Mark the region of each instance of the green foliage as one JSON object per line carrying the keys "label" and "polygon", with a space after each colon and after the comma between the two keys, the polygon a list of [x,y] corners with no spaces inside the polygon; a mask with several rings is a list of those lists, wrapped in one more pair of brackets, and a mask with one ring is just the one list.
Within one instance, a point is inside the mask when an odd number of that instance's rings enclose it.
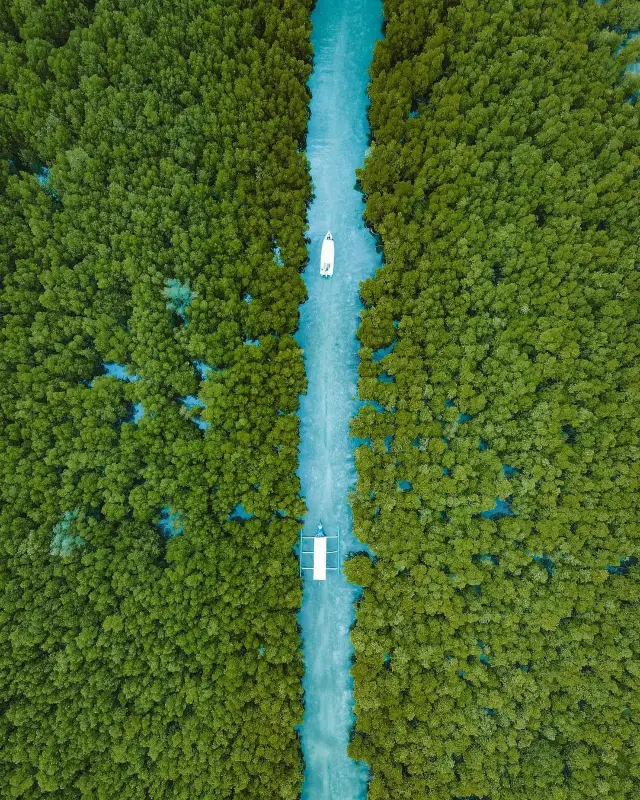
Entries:
{"label": "green foliage", "polygon": [[193,299],[197,295],[192,292],[188,283],[184,284],[180,283],[177,279],[166,279],[163,294],[168,301],[166,305],[168,309],[172,310],[186,322],[186,312]]}
{"label": "green foliage", "polygon": [[53,531],[53,536],[49,552],[53,555],[58,555],[67,556],[75,549],[82,546],[86,543],[82,537],[74,535],[70,532],[74,522],[78,515],[79,511],[77,509],[71,512],[66,511],[61,521],[54,526]]}
{"label": "green foliage", "polygon": [[[301,595],[293,548],[304,509],[296,472],[299,435],[295,410],[305,383],[302,355],[293,337],[305,291],[300,272],[306,260],[305,217],[311,190],[304,145],[311,52],[308,2],[133,2],[61,0],[9,0],[0,19],[0,432],[0,705],[0,795],[4,798],[269,798],[295,800],[303,770],[295,726],[302,718],[301,662],[296,617]],[[164,290],[191,288],[187,328],[168,309]],[[180,398],[198,394],[210,427],[204,432],[193,423]],[[166,506],[184,530],[166,538],[158,523]],[[117,380],[103,364],[124,365],[139,380]],[[227,519],[239,503],[253,515],[250,520]],[[283,265],[273,263],[273,241],[280,245]],[[200,381],[199,363],[216,366]],[[260,339],[260,348],[245,347],[244,337]],[[131,407],[145,408],[135,425]]]}
{"label": "green foliage", "polygon": [[[640,756],[637,748],[640,572],[637,566],[640,511],[640,351],[637,199],[640,188],[639,110],[625,100],[639,87],[616,52],[627,29],[638,26],[638,3],[528,0],[385,1],[386,39],[376,46],[370,90],[373,141],[359,178],[366,200],[365,219],[384,243],[384,268],[363,285],[359,397],[367,402],[353,423],[353,435],[367,441],[356,450],[358,481],[352,500],[356,533],[376,553],[375,562],[361,555],[347,563],[347,574],[365,587],[352,634],[357,722],[350,754],[372,765],[369,798],[490,798],[497,800],[636,798],[640,784]],[[498,497],[503,513],[487,518]]]}

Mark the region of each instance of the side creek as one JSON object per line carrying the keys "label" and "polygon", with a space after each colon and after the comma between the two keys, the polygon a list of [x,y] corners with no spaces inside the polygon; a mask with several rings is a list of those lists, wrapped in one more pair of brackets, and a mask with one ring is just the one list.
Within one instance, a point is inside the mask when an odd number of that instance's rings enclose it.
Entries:
{"label": "side creek", "polygon": [[[312,96],[307,145],[315,197],[309,212],[310,261],[305,276],[309,299],[302,307],[298,341],[303,350],[309,385],[300,405],[301,440],[299,473],[308,510],[303,535],[313,535],[320,518],[328,536],[340,529],[342,557],[364,548],[353,535],[348,495],[355,482],[354,451],[356,442],[349,437],[349,420],[357,412],[358,325],[360,308],[359,282],[372,275],[380,263],[374,239],[362,223],[363,199],[355,187],[355,170],[362,165],[368,143],[367,98],[368,69],[376,39],[382,37],[382,0],[318,0],[312,16],[315,62],[309,84]],[[304,596],[299,618],[303,638],[305,709],[301,738],[306,767],[302,800],[359,800],[367,795],[368,766],[348,759],[347,748],[353,720],[353,681],[350,674],[352,652],[349,631],[354,619],[354,601],[361,590],[338,572],[327,572],[327,581],[313,581],[310,571],[304,573]],[[335,239],[335,273],[330,279],[319,277],[321,240],[330,229]]]}

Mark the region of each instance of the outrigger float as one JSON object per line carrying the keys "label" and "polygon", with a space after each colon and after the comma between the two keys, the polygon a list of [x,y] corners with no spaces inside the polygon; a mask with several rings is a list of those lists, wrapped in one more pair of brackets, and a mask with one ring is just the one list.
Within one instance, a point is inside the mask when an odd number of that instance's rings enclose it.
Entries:
{"label": "outrigger float", "polygon": [[[338,527],[336,535],[327,536],[324,531],[321,520],[318,524],[315,536],[303,536],[302,530],[300,534],[300,554],[299,558],[300,566],[300,576],[306,571],[313,571],[313,580],[326,580],[326,571],[338,571],[340,567],[340,533]],[[303,555],[313,555],[313,566],[303,566]],[[327,555],[336,554],[335,566],[327,566]],[[304,550],[304,541],[313,540],[313,549]],[[336,549],[328,550],[327,547],[328,540],[336,540]]]}

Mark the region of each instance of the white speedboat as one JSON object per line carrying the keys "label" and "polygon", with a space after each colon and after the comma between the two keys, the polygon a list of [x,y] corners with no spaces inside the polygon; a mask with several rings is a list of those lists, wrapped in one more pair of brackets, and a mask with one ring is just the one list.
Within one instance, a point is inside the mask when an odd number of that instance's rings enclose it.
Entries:
{"label": "white speedboat", "polygon": [[329,277],[333,275],[334,265],[334,241],[331,233],[329,230],[324,238],[321,251],[320,268],[320,276]]}

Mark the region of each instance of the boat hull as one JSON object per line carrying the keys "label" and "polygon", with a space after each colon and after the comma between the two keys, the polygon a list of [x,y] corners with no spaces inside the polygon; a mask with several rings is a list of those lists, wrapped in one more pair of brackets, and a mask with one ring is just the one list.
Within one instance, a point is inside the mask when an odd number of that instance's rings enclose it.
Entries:
{"label": "boat hull", "polygon": [[329,234],[328,234],[323,241],[320,262],[320,274],[324,277],[330,277],[333,275],[334,267],[334,242],[332,238],[328,238]]}

